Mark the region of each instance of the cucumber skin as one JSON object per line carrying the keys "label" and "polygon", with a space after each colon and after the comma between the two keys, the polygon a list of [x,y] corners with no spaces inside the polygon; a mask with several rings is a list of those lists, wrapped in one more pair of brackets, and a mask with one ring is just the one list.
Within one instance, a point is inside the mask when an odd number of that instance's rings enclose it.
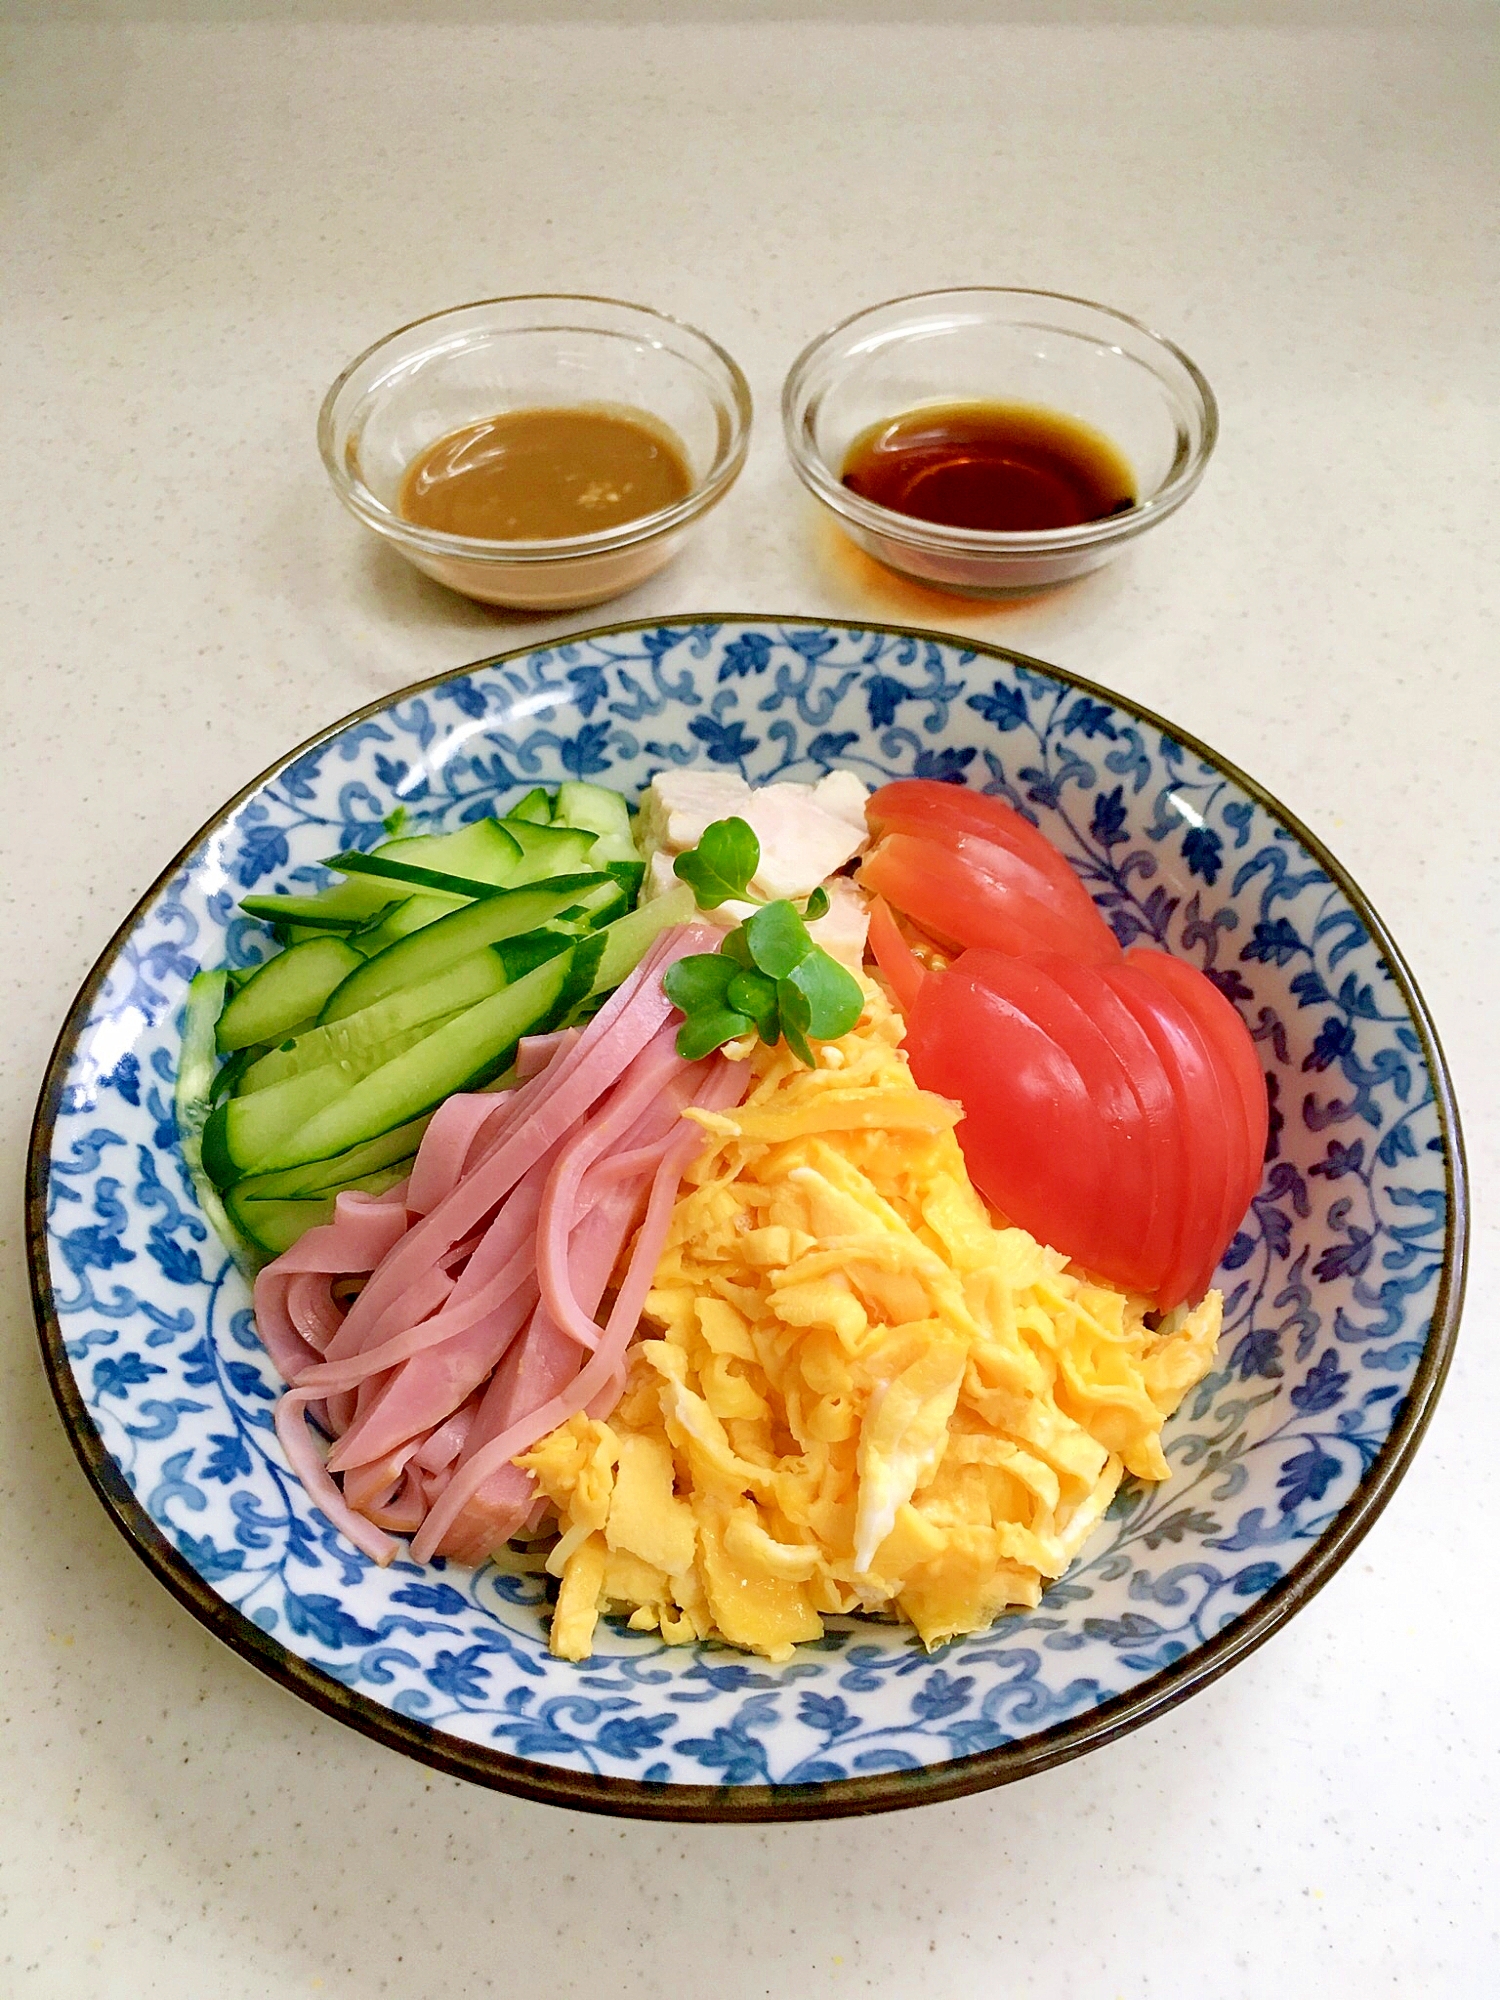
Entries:
{"label": "cucumber skin", "polygon": [[226,1003],[216,1027],[216,1043],[221,1054],[232,1054],[254,1044],[279,1042],[315,1019],[331,994],[365,962],[354,948],[336,936],[301,943],[265,961]]}
{"label": "cucumber skin", "polygon": [[236,1183],[234,1191],[240,1200],[279,1200],[306,1199],[333,1194],[350,1186],[362,1185],[366,1177],[415,1154],[431,1117],[424,1115],[345,1152],[291,1169],[246,1178]]}
{"label": "cucumber skin", "polygon": [[[318,1019],[320,1026],[345,1018],[421,980],[446,970],[464,957],[522,933],[541,929],[561,914],[574,895],[609,887],[609,876],[589,873],[560,878],[482,900],[452,912],[353,967],[345,980],[328,995]],[[477,940],[445,959],[444,950],[450,939],[473,931]],[[394,972],[404,974],[385,984],[383,976]]]}
{"label": "cucumber skin", "polygon": [[349,1149],[432,1108],[454,1093],[479,1087],[506,1068],[521,1036],[548,1031],[575,1002],[570,976],[576,956],[604,934],[596,933],[569,954],[554,959],[498,993],[455,1016],[404,1053],[318,1105],[316,1111],[297,1126],[268,1140],[258,1157],[242,1157],[247,1148],[242,1136],[238,1153],[231,1145],[227,1119],[215,1142],[233,1179],[287,1169]]}
{"label": "cucumber skin", "polygon": [[494,953],[482,947],[418,986],[406,987],[385,995],[367,1007],[331,1022],[311,1026],[288,1044],[277,1045],[242,1077],[237,1096],[248,1097],[331,1063],[341,1066],[355,1079],[378,1065],[368,1059],[389,1043],[423,1025],[464,1010],[493,995],[506,982],[503,964]]}

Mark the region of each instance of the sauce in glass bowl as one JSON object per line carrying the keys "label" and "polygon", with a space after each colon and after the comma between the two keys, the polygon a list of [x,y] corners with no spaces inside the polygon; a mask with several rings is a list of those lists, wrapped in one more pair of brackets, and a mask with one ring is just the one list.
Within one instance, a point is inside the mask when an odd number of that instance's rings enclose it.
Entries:
{"label": "sauce in glass bowl", "polygon": [[398,513],[415,525],[482,541],[536,541],[566,539],[618,527],[678,503],[692,491],[693,481],[682,445],[667,429],[640,411],[601,405],[513,409],[466,425],[430,443],[407,467],[399,490]]}
{"label": "sauce in glass bowl", "polygon": [[969,401],[925,405],[868,427],[850,445],[842,466],[841,483],[852,492],[895,513],[949,527],[1010,533],[1069,528],[1126,512],[1138,502],[1136,479],[1126,459],[1102,432],[1057,410],[1021,404]]}

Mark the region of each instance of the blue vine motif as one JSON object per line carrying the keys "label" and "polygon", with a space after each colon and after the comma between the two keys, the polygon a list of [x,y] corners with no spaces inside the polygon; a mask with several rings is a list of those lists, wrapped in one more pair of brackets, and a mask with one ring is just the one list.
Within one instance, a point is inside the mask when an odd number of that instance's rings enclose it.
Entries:
{"label": "blue vine motif", "polygon": [[[233,1607],[324,1673],[423,1726],[549,1765],[658,1783],[803,1784],[929,1766],[1022,1738],[1148,1682],[1241,1617],[1325,1531],[1365,1476],[1400,1410],[1427,1339],[1448,1238],[1443,1143],[1424,1046],[1386,964],[1341,891],[1281,824],[1221,771],[1121,707],[1037,671],[924,637],[753,622],[623,632],[545,647],[403,698],[296,757],[216,830],[119,945],[71,1063],[52,1135],[49,1240],[53,1287],[80,1396],[125,1479],[184,1559]],[[301,891],[325,881],[328,855],[375,844],[398,807],[412,830],[453,828],[533,782],[592,776],[633,791],[663,767],[694,762],[762,781],[849,768],[871,781],[915,772],[994,791],[1040,825],[1067,855],[1121,939],[1166,947],[1198,964],[1245,1017],[1262,1056],[1274,1113],[1264,1181],[1221,1266],[1227,1321],[1216,1364],[1166,1432],[1173,1477],[1158,1489],[1127,1482],[1079,1564],[1030,1612],[929,1657],[899,1626],[843,1620],[781,1669],[710,1646],[681,1650],[611,1627],[582,1668],[554,1662],[545,1651],[543,1580],[529,1575],[367,1564],[313,1512],[282,1458],[270,1415],[277,1390],[239,1279],[197,1210],[177,1146],[170,1099],[184,986],[199,965],[251,965],[269,950],[269,933],[236,910],[239,894]]]}

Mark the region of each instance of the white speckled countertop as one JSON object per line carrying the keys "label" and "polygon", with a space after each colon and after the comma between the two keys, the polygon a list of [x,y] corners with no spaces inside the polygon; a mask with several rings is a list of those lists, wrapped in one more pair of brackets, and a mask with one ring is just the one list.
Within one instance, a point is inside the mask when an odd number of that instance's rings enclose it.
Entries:
{"label": "white speckled countertop", "polygon": [[[405,1761],[302,1706],[200,1630],[116,1537],[73,1462],[37,1365],[15,1195],[6,1214],[0,1441],[4,1814],[0,1821],[0,1992],[32,2000],[547,1995],[1024,1994],[1038,2000],[1241,2000],[1344,1993],[1466,2000],[1493,1988],[1496,1941],[1495,1291],[1497,908],[1492,876],[1497,634],[1500,45],[1493,8],[1309,6],[697,5],[107,4],[3,9],[4,264],[0,332],[12,498],[0,550],[7,724],[3,1138],[14,1190],[40,1070],[67,1002],[121,915],[195,826],[293,740],[399,684],[565,627],[510,621],[452,598],[373,546],[328,494],[312,441],[318,398],[346,357],[395,323],[493,292],[581,289],[643,299],[712,330],[746,367],[760,411],[748,472],[678,565],[615,607],[621,616],[732,608],[872,616],[969,630],[1057,660],[1165,711],[1259,777],[1334,847],[1393,928],[1427,994],[1457,1077],[1480,1216],[1465,1332],[1445,1396],[1415,1467],[1366,1544],[1289,1628],[1207,1693],[1107,1750],[998,1793],[862,1823],[704,1830],[593,1820],[488,1794]],[[1181,339],[1220,393],[1224,440],[1199,497],[1118,565],[1057,596],[1002,610],[919,593],[855,557],[812,520],[783,458],[775,407],[785,365],[813,331],[864,303],[912,288],[985,281],[1058,288],[1118,303]]]}

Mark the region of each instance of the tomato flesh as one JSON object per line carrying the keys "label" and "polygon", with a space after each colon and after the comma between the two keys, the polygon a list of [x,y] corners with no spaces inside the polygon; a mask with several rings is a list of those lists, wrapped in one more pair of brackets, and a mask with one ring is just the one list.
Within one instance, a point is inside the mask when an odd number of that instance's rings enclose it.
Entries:
{"label": "tomato flesh", "polygon": [[1006,847],[1054,882],[1062,896],[1086,891],[1064,856],[1033,823],[997,796],[930,779],[904,779],[879,787],[867,801],[867,818],[874,832],[903,832],[952,843],[965,834]]}
{"label": "tomato flesh", "polygon": [[1242,1117],[1242,1135],[1246,1153],[1245,1169],[1235,1200],[1231,1226],[1237,1228],[1260,1184],[1268,1133],[1269,1109],[1266,1084],[1249,1032],[1234,1006],[1205,974],[1187,962],[1148,948],[1135,948],[1125,961],[1175,995],[1193,1015],[1219,1056],[1233,1084]]}
{"label": "tomato flesh", "polygon": [[1075,891],[1085,907],[1064,903],[1039,871],[1010,851],[965,835],[953,846],[911,834],[884,834],[861,865],[860,882],[949,948],[981,948],[1028,955],[1055,950],[1093,963],[1119,958],[1121,949],[1075,879]]}
{"label": "tomato flesh", "polygon": [[1221,1086],[1220,1072],[1204,1038],[1188,1012],[1137,969],[1127,963],[1107,969],[1104,977],[1150,1039],[1172,1083],[1186,1133],[1191,1164],[1176,1252],[1157,1298],[1164,1310],[1201,1295],[1228,1240],[1226,1220],[1243,1167],[1237,1126],[1231,1127],[1227,1088]]}
{"label": "tomato flesh", "polygon": [[1139,1247],[1139,1289],[1155,1297],[1171,1271],[1179,1245],[1193,1159],[1187,1128],[1171,1081],[1148,1035],[1099,970],[1060,958],[1043,960],[1046,970],[1092,1019],[1122,1064],[1139,1109],[1152,1166],[1152,1208]]}
{"label": "tomato flesh", "polygon": [[966,1113],[957,1131],[973,1181],[990,1203],[1013,1221],[1099,1276],[1132,1289],[1146,1289],[1139,1251],[1155,1202],[1154,1168],[1139,1107],[1122,1064],[1078,1003],[1041,967],[1003,953],[970,950],[946,970],[926,976],[908,1026],[906,1046],[914,1077],[921,1086],[961,1099]]}
{"label": "tomato flesh", "polygon": [[867,943],[903,1017],[910,1017],[927,971],[908,945],[884,900],[876,896],[871,900]]}

